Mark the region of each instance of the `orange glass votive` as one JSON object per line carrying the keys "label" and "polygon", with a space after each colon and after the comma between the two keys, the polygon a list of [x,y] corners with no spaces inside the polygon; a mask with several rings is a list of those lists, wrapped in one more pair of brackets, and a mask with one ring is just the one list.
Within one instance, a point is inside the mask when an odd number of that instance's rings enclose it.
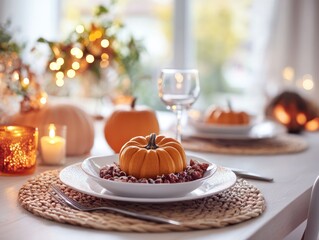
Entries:
{"label": "orange glass votive", "polygon": [[23,175],[26,174],[30,174],[34,172],[36,164],[37,149],[38,139],[38,132],[37,128],[21,126],[0,126],[0,175],[4,175],[19,174]]}

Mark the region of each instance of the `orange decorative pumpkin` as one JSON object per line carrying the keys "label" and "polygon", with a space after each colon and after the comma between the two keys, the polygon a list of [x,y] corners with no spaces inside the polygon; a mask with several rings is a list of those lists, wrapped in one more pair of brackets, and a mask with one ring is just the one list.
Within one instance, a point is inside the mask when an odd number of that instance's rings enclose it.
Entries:
{"label": "orange decorative pumpkin", "polygon": [[32,111],[25,113],[19,113],[13,116],[9,119],[10,124],[21,125],[36,127],[39,129],[39,137],[41,137],[44,126],[51,123],[59,125],[67,125],[66,153],[69,156],[82,155],[90,152],[94,142],[94,134],[93,119],[85,112],[79,108],[73,105],[63,104],[57,105],[49,105],[37,111]]}
{"label": "orange decorative pumpkin", "polygon": [[246,125],[250,123],[250,119],[249,115],[245,112],[242,111],[238,112],[231,110],[233,109],[224,110],[220,108],[215,108],[211,109],[206,113],[205,120],[206,123],[220,124],[231,125]]}
{"label": "orange decorative pumpkin", "polygon": [[114,111],[110,116],[106,122],[104,130],[105,138],[108,144],[114,151],[114,152],[118,153],[123,145],[132,138],[136,136],[144,136],[153,133],[159,134],[159,124],[156,115],[154,111],[148,108],[142,107],[136,109],[135,104],[136,99],[134,99],[130,107],[128,106],[121,106]]}
{"label": "orange decorative pumpkin", "polygon": [[137,178],[154,178],[158,175],[181,172],[186,168],[186,157],[185,152],[181,144],[177,140],[160,135],[158,137],[154,132],[150,135],[145,137],[141,136],[134,137],[123,146],[119,154],[119,162],[121,170]]}

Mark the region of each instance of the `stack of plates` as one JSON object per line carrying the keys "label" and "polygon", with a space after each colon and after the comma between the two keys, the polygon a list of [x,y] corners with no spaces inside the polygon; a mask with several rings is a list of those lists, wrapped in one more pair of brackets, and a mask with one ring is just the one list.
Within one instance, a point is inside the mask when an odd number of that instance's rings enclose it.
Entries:
{"label": "stack of plates", "polygon": [[193,137],[209,139],[228,139],[249,140],[266,139],[273,138],[277,136],[286,132],[286,128],[283,126],[273,121],[265,119],[258,119],[253,117],[251,123],[247,125],[235,125],[215,124],[205,123],[202,118],[197,119],[189,118],[190,127],[184,130],[183,135],[186,137]]}
{"label": "stack of plates", "polygon": [[114,200],[134,202],[153,202],[157,203],[168,202],[182,201],[202,198],[216,194],[229,188],[235,184],[236,180],[236,176],[230,169],[219,167],[208,161],[195,156],[187,156],[188,164],[191,158],[192,159],[202,163],[205,162],[210,164],[209,169],[205,174],[203,178],[189,182],[165,184],[166,183],[158,184],[132,183],[122,182],[117,182],[110,180],[103,179],[99,177],[100,169],[106,165],[118,163],[118,155],[114,155],[110,156],[92,157],[85,159],[82,163],[75,164],[65,168],[61,171],[59,176],[61,181],[66,185],[80,192],[97,197]]}

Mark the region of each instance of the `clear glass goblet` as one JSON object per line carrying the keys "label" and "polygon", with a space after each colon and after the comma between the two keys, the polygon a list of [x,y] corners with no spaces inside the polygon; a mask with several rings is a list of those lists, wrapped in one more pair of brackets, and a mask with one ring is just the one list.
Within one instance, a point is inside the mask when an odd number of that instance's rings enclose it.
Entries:
{"label": "clear glass goblet", "polygon": [[162,69],[160,77],[158,80],[158,91],[160,99],[167,105],[167,108],[175,112],[177,117],[176,134],[176,140],[181,141],[181,136],[182,132],[181,125],[182,114],[184,109],[186,110],[190,108],[193,103],[195,102],[199,95],[200,91],[200,86],[199,81],[198,70],[194,69]]}

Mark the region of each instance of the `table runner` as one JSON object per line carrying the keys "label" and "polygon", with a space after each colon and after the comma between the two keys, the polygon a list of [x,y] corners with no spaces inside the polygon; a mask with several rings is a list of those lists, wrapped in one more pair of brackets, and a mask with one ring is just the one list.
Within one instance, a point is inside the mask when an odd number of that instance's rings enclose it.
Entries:
{"label": "table runner", "polygon": [[[136,203],[115,201],[93,197],[76,191],[68,187],[61,182],[58,177],[59,171],[54,169],[53,171],[47,171],[31,179],[24,184],[20,190],[18,198],[21,206],[36,215],[54,221],[89,228],[117,231],[130,232],[160,232],[183,231],[218,228],[233,224],[239,223],[259,216],[265,209],[265,201],[261,192],[254,186],[245,180],[238,178],[236,184],[231,188],[215,195],[201,199],[180,202],[166,203]],[[183,226],[178,226],[148,222],[105,211],[87,212],[81,212],[68,207],[61,204],[52,197],[49,192],[51,184],[56,184],[68,195],[85,205],[92,205],[97,206],[106,205],[141,212],[152,215],[165,217],[177,220],[182,222]]]}
{"label": "table runner", "polygon": [[303,151],[308,148],[308,143],[300,136],[289,134],[285,134],[287,135],[282,135],[275,138],[265,139],[244,140],[212,139],[208,140],[196,138],[186,138],[182,140],[183,146],[186,150],[207,152],[223,154],[230,154],[253,155],[267,155],[280,154],[295,153]]}

